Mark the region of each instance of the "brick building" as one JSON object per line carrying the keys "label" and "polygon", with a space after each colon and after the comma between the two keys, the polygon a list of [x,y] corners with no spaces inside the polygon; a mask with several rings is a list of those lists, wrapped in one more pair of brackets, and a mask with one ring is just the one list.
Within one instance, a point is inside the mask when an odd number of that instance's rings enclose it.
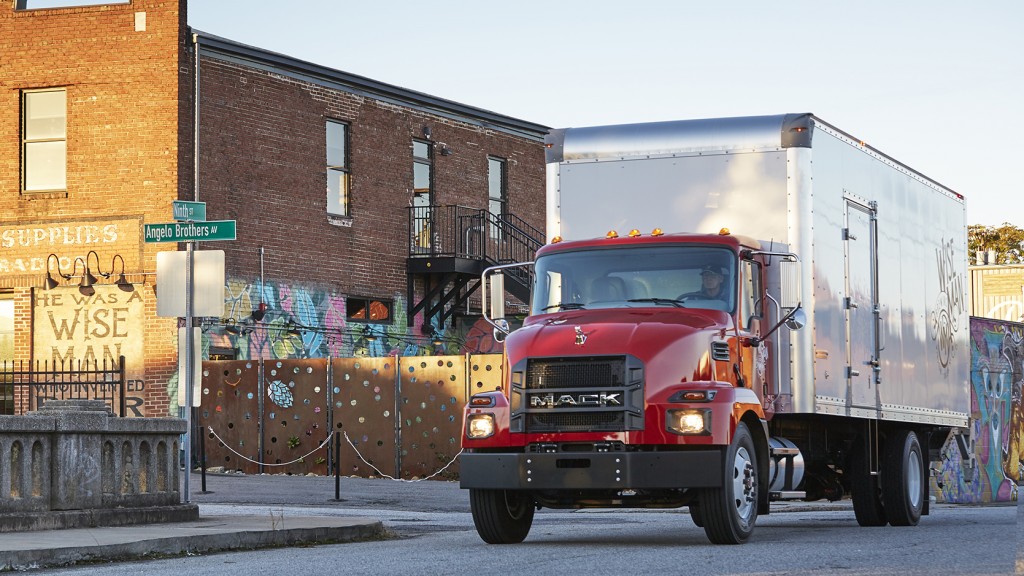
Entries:
{"label": "brick building", "polygon": [[156,254],[184,245],[144,241],[144,225],[171,222],[173,200],[205,201],[208,220],[236,220],[237,240],[197,243],[196,250],[225,250],[226,279],[224,313],[200,319],[205,357],[240,359],[450,353],[491,350],[494,345],[472,308],[479,270],[491,263],[530,257],[543,236],[544,209],[543,126],[302,61],[189,29],[185,0],[127,0],[104,2],[16,0],[0,11],[0,108],[0,247],[0,360],[61,362],[125,357],[132,413],[157,417],[174,411],[177,383],[177,319],[156,316]]}

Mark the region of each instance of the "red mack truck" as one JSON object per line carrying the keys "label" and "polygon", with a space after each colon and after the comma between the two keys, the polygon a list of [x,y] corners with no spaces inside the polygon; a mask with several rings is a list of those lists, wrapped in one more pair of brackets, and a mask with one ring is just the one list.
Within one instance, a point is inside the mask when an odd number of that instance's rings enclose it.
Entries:
{"label": "red mack truck", "polygon": [[[963,197],[809,113],[552,130],[547,139],[547,230],[554,240],[537,251],[535,261],[493,267],[484,272],[484,313],[506,345],[503,388],[471,396],[465,411],[460,487],[468,489],[476,530],[487,543],[517,543],[527,538],[536,509],[685,507],[713,544],[738,544],[752,536],[757,516],[769,513],[773,500],[851,499],[860,526],[913,526],[929,511],[930,464],[949,437],[957,438],[964,458],[970,457],[963,438],[969,416],[966,226]],[[520,328],[510,331],[505,311],[504,279],[515,273],[532,283],[529,313]]]}

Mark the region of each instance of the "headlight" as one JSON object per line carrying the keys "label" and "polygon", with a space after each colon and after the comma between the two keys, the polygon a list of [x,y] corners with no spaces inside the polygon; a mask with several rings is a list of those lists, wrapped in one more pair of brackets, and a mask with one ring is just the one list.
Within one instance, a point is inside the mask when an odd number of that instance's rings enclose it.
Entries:
{"label": "headlight", "polygon": [[698,435],[709,434],[711,429],[711,414],[709,410],[693,409],[674,409],[667,411],[666,420],[666,425],[669,431],[681,435]]}
{"label": "headlight", "polygon": [[466,436],[470,439],[481,439],[489,437],[493,435],[495,431],[495,426],[493,414],[472,414],[468,416],[466,426]]}

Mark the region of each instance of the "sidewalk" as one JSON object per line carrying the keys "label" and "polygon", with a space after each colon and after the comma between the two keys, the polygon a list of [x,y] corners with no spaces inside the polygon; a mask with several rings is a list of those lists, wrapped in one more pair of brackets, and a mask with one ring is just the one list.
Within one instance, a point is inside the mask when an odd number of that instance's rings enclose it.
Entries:
{"label": "sidewalk", "polygon": [[[224,514],[213,516],[201,515],[197,521],[92,528],[0,533],[0,571],[58,566],[98,560],[140,559],[148,557],[297,545],[352,542],[388,537],[383,524],[376,519],[354,516],[275,515],[272,511],[264,516],[253,516],[250,508],[239,508],[239,515]],[[326,478],[248,476],[207,478],[222,491],[205,494],[193,494],[192,503],[238,503],[237,495],[246,496],[249,503],[291,506],[313,504],[308,487],[313,481],[327,487]],[[333,496],[333,479],[329,479],[331,492],[317,499],[321,502]],[[190,481],[197,491],[200,477],[194,473]],[[280,490],[284,483],[291,485],[291,489]]]}

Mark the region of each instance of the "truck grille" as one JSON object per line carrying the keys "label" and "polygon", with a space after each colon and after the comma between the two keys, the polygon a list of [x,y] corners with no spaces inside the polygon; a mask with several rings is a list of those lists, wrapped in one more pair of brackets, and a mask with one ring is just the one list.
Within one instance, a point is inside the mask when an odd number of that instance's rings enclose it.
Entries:
{"label": "truck grille", "polygon": [[623,386],[625,375],[625,357],[587,359],[571,361],[533,360],[529,361],[527,373],[527,388],[532,390],[551,388],[603,388]]}
{"label": "truck grille", "polygon": [[511,431],[516,432],[547,432],[626,431],[643,429],[643,364],[633,356],[598,356],[600,357],[537,358],[521,361],[513,368],[511,393],[512,411]]}

